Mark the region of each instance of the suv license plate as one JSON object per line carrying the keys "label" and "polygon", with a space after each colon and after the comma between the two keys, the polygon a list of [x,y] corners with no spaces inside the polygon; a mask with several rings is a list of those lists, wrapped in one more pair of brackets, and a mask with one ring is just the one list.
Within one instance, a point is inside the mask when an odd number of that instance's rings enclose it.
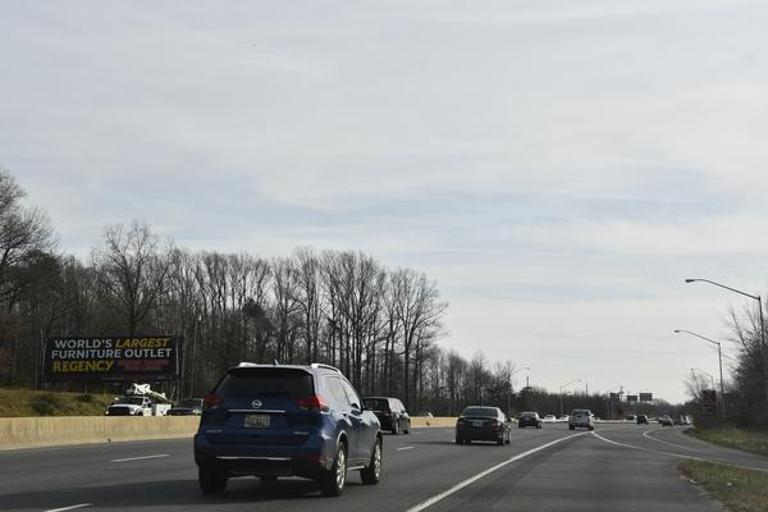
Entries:
{"label": "suv license plate", "polygon": [[475,420],[472,422],[473,426],[474,427],[482,427],[483,425],[483,421],[481,420]]}
{"label": "suv license plate", "polygon": [[245,416],[245,420],[244,423],[245,427],[258,428],[262,428],[269,427],[270,423],[270,415],[266,414],[250,414]]}

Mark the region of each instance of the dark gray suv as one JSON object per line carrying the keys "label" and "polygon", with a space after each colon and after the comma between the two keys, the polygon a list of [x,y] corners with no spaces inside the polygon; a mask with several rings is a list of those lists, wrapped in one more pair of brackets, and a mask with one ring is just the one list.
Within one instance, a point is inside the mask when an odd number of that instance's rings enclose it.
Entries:
{"label": "dark gray suv", "polygon": [[199,468],[199,484],[204,494],[222,493],[229,477],[256,475],[264,481],[272,481],[282,476],[298,476],[317,480],[324,495],[337,496],[343,492],[348,471],[360,470],[363,483],[371,485],[380,482],[382,466],[382,438],[379,421],[371,411],[365,410],[356,391],[338,369],[320,364],[305,366],[243,364],[229,369],[205,400],[199,429],[194,439],[195,460]]}

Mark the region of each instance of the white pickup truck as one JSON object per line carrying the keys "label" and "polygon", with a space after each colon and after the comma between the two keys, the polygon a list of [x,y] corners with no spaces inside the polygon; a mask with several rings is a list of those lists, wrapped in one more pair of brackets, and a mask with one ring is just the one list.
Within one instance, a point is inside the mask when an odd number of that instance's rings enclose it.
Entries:
{"label": "white pickup truck", "polygon": [[166,416],[171,407],[171,404],[153,402],[148,396],[123,396],[118,398],[115,403],[109,406],[105,412],[105,415],[112,416]]}

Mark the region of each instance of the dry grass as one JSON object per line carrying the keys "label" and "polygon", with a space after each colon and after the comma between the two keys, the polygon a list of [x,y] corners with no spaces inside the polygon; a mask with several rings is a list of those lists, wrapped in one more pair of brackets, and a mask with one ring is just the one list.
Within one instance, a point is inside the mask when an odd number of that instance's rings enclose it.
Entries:
{"label": "dry grass", "polygon": [[741,429],[734,427],[717,427],[713,428],[697,428],[690,431],[692,435],[702,440],[723,446],[738,449],[749,452],[768,456],[768,432]]}
{"label": "dry grass", "polygon": [[763,511],[768,512],[768,473],[756,470],[744,469],[722,464],[689,460],[684,460],[678,464],[680,471],[691,480],[697,484],[702,486],[715,498],[722,502],[730,512],[756,512]]}
{"label": "dry grass", "polygon": [[88,416],[103,415],[104,411],[111,400],[111,396],[107,395],[39,391],[34,390],[10,388],[0,388],[0,417],[41,416]]}

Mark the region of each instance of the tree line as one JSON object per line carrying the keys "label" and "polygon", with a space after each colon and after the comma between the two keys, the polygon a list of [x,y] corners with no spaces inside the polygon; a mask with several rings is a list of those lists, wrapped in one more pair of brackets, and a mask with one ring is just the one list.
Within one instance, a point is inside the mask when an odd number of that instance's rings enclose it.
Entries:
{"label": "tree line", "polygon": [[[468,404],[496,405],[509,412],[532,408],[557,413],[560,396],[541,389],[514,389],[515,365],[511,362],[490,362],[479,352],[469,359],[438,344],[445,332],[444,317],[448,305],[442,297],[436,282],[424,273],[410,268],[389,268],[370,255],[357,251],[317,250],[301,246],[288,256],[268,259],[244,252],[190,251],[160,237],[145,223],[106,225],[101,242],[83,259],[59,251],[56,235],[43,211],[25,204],[25,193],[12,174],[0,169],[0,385],[44,388],[40,362],[46,339],[59,336],[106,336],[172,334],[184,337],[178,396],[200,396],[208,392],[227,368],[241,361],[290,364],[325,363],[338,367],[362,394],[401,397],[413,414],[428,411],[438,415],[456,415]],[[569,400],[569,407],[600,405],[600,397]]]}
{"label": "tree line", "polygon": [[199,396],[209,390],[225,369],[240,361],[295,363],[323,362],[340,368],[362,393],[399,396],[412,408],[429,410],[439,414],[455,413],[468,403],[493,400],[511,392],[508,377],[514,367],[509,363],[492,370],[482,356],[470,361],[439,346],[447,303],[443,300],[436,282],[425,274],[409,268],[388,268],[370,255],[357,251],[319,251],[305,247],[297,248],[290,256],[266,259],[247,253],[228,254],[214,251],[190,251],[158,236],[146,223],[106,225],[102,240],[85,260],[60,252],[51,222],[40,209],[26,205],[24,190],[10,173],[0,169],[0,384],[42,388],[41,359],[45,341],[54,336],[89,336],[173,334],[184,337],[179,396]]}

